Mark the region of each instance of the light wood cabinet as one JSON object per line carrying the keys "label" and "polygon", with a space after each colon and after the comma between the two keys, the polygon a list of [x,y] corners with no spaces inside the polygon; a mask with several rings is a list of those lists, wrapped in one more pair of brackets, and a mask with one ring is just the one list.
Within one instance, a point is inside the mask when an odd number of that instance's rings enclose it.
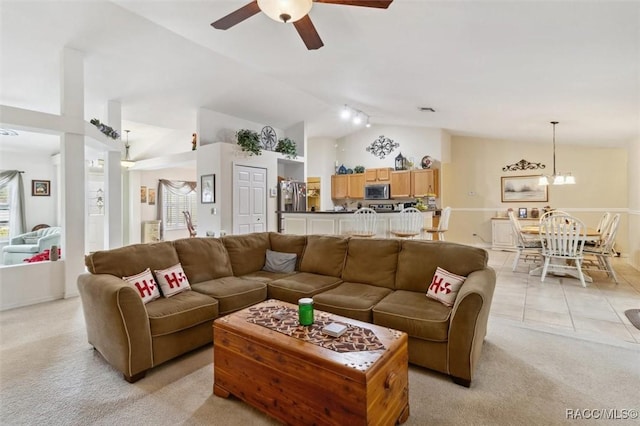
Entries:
{"label": "light wood cabinet", "polygon": [[374,168],[370,169],[365,169],[365,178],[367,183],[390,183],[392,168]]}
{"label": "light wood cabinet", "polygon": [[421,170],[411,170],[411,192],[413,197],[425,197],[429,194],[435,194],[435,197],[439,197],[439,182],[438,169],[425,169]]}
{"label": "light wood cabinet", "polygon": [[363,199],[364,195],[365,175],[362,173],[358,174],[352,174],[348,175],[348,197],[354,199]]}
{"label": "light wood cabinet", "polygon": [[347,198],[354,199],[364,199],[365,174],[345,174],[343,175],[333,175],[331,179],[332,197],[334,199],[343,199]]}
{"label": "light wood cabinet", "polygon": [[412,196],[411,185],[411,171],[394,171],[390,173],[391,177],[390,182],[390,186],[391,198],[410,197]]}
{"label": "light wood cabinet", "polygon": [[315,211],[320,211],[321,209],[320,201],[321,189],[321,182],[320,177],[307,177],[307,210],[310,211],[313,209]]}
{"label": "light wood cabinet", "polygon": [[334,199],[342,199],[347,198],[348,194],[348,189],[349,185],[348,176],[350,175],[331,175],[331,197]]}

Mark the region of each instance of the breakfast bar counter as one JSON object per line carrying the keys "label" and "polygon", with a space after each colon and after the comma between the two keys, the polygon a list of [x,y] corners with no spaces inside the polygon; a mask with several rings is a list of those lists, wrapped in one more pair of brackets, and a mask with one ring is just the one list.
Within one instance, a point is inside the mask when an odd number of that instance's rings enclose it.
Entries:
{"label": "breakfast bar counter", "polygon": [[[335,235],[345,235],[350,233],[354,228],[354,211],[335,211],[304,212],[281,212],[283,219],[283,233],[287,234],[304,235],[312,234]],[[392,218],[398,218],[400,213],[397,211],[390,211],[386,212],[378,212],[376,237],[383,238],[389,237],[390,222]],[[423,212],[424,220],[424,227],[431,227],[434,215],[438,211],[431,210]]]}

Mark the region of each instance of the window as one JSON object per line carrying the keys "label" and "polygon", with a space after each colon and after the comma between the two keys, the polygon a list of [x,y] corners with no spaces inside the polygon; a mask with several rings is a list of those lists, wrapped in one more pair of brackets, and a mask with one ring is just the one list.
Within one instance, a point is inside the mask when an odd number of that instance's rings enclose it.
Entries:
{"label": "window", "polygon": [[9,197],[10,193],[9,188],[9,184],[0,186],[0,241],[9,241],[10,219],[10,201]]}
{"label": "window", "polygon": [[162,222],[164,230],[186,229],[187,227],[183,211],[187,211],[191,212],[192,220],[193,225],[197,223],[197,194],[195,189],[185,194],[175,191],[166,185],[162,185]]}

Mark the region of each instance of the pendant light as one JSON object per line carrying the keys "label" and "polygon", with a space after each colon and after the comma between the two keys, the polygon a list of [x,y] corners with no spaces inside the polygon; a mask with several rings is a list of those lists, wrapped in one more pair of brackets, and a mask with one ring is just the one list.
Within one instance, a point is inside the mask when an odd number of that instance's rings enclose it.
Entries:
{"label": "pendant light", "polygon": [[128,168],[135,166],[135,162],[130,159],[129,154],[130,145],[129,142],[129,134],[130,130],[123,130],[126,132],[125,151],[125,157],[121,162],[121,166]]}
{"label": "pendant light", "polygon": [[553,126],[553,175],[550,176],[544,175],[539,178],[538,184],[544,186],[551,184],[552,185],[556,185],[575,184],[576,182],[575,177],[570,173],[556,173],[556,160],[555,137],[555,126],[560,122],[554,121],[550,122]]}

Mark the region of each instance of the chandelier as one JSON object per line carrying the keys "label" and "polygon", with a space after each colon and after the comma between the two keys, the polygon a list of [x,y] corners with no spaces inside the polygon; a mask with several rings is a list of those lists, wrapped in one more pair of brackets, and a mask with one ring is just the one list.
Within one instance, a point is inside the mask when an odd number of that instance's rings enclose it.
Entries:
{"label": "chandelier", "polygon": [[130,159],[129,148],[130,150],[129,138],[129,134],[130,130],[123,130],[126,132],[125,151],[125,157],[121,162],[121,166],[127,168],[133,167],[136,163]]}
{"label": "chandelier", "polygon": [[559,123],[556,121],[552,121],[551,123],[553,126],[553,175],[550,176],[544,175],[539,178],[538,184],[544,186],[551,184],[552,185],[556,185],[575,184],[576,182],[575,177],[570,173],[562,173],[556,172],[556,160],[555,137],[555,126]]}

